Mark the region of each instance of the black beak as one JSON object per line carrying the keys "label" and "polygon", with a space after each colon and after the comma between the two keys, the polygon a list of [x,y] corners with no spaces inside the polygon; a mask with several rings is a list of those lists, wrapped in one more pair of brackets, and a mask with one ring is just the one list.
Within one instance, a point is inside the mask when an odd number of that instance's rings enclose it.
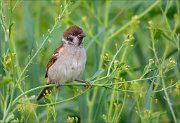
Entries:
{"label": "black beak", "polygon": [[82,43],[83,38],[87,36],[82,32],[82,33],[78,35],[79,43],[77,44],[81,45]]}
{"label": "black beak", "polygon": [[83,38],[86,37],[85,33],[82,32],[82,33],[78,35],[79,38]]}

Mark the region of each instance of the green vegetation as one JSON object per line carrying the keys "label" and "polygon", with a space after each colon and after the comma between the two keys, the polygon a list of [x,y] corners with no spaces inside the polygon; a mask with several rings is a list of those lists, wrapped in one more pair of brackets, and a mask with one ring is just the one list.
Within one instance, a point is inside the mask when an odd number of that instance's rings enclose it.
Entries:
{"label": "green vegetation", "polygon": [[[180,4],[179,0],[133,0],[105,0],[80,0],[76,1],[54,0],[39,0],[35,1],[13,0],[0,0],[0,122],[67,122],[71,123],[76,122],[104,122],[142,122],[147,123],[154,122],[158,123],[163,122],[180,122]],[[53,51],[61,41],[61,36],[63,31],[71,25],[77,25],[82,27],[87,36],[85,39],[84,44],[87,50],[87,59],[86,68],[81,78],[88,81],[92,84],[92,88],[85,88],[83,83],[79,83],[75,82],[63,84],[58,90],[54,89],[51,95],[47,95],[46,98],[40,101],[36,101],[36,97],[41,89],[46,86],[46,81],[44,77],[47,62]]]}

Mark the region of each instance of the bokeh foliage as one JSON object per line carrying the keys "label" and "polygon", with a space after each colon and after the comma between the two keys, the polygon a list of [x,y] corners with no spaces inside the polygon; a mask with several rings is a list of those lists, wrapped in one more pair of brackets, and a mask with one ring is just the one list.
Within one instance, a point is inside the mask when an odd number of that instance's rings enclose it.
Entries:
{"label": "bokeh foliage", "polygon": [[[180,2],[177,0],[119,0],[80,0],[76,1],[54,0],[39,0],[35,1],[31,0],[0,0],[0,96],[0,116],[1,122],[92,122],[180,122],[180,26]],[[53,51],[61,41],[61,36],[64,30],[73,24],[82,27],[87,36],[84,42],[87,52],[87,61],[86,68],[81,78],[88,80],[92,84],[92,88],[85,88],[82,83],[72,83],[64,84],[59,90],[55,89],[51,95],[47,95],[47,99],[37,102],[35,97],[38,93],[46,81],[44,77],[46,64]]]}

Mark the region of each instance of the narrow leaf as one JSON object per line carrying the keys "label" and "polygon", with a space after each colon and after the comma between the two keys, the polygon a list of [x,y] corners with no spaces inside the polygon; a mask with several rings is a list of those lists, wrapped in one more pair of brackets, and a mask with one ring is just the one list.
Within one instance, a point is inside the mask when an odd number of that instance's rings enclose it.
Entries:
{"label": "narrow leaf", "polygon": [[103,69],[96,71],[94,75],[90,78],[87,80],[93,80],[94,79],[102,73],[104,72],[104,69]]}

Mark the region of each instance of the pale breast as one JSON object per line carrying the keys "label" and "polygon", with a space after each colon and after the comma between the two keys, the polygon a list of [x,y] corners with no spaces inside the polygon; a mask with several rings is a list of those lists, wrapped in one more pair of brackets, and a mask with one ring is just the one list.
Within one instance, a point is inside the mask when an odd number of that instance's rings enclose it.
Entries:
{"label": "pale breast", "polygon": [[49,68],[48,72],[48,76],[50,80],[54,83],[55,82],[62,83],[72,81],[77,78],[84,69],[85,68],[86,58],[86,52],[84,48],[76,47],[72,47],[70,48],[64,49],[63,53],[60,53],[56,62]]}

